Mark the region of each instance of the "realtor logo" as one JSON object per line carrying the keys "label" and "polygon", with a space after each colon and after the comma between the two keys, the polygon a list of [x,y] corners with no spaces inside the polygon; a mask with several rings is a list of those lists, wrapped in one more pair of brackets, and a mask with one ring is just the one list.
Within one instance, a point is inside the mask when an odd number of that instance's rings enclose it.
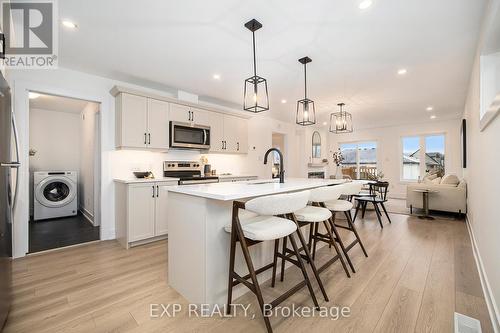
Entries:
{"label": "realtor logo", "polygon": [[5,37],[4,49],[3,50],[5,57],[2,61],[5,66],[11,68],[21,68],[25,69],[34,68],[57,68],[57,8],[55,0],[12,0],[10,1],[2,1],[1,6],[2,31]]}

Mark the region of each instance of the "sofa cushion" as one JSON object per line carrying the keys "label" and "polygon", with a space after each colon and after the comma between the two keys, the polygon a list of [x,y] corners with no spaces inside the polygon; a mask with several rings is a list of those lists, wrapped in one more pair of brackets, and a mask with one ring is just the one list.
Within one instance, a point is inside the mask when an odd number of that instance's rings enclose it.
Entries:
{"label": "sofa cushion", "polygon": [[458,185],[460,181],[458,177],[456,175],[450,174],[448,174],[444,176],[441,181],[441,184],[448,185],[452,185],[456,186]]}
{"label": "sofa cushion", "polygon": [[438,178],[437,174],[431,174],[433,175],[428,175],[424,177],[424,181],[427,180],[431,181],[437,178]]}

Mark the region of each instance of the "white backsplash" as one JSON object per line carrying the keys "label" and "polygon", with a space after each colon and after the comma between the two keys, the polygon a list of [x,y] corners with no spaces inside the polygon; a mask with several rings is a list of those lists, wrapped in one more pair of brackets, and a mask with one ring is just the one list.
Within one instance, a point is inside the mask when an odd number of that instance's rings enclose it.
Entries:
{"label": "white backsplash", "polygon": [[113,178],[129,178],[133,177],[133,171],[152,171],[156,178],[163,176],[163,161],[199,161],[202,155],[208,157],[208,164],[211,164],[212,169],[216,169],[218,173],[247,174],[252,173],[252,169],[248,167],[246,162],[248,157],[244,155],[220,154],[201,154],[197,151],[182,150],[176,151],[170,151],[166,153],[146,151],[130,150],[118,150],[111,153],[112,169],[112,174]]}

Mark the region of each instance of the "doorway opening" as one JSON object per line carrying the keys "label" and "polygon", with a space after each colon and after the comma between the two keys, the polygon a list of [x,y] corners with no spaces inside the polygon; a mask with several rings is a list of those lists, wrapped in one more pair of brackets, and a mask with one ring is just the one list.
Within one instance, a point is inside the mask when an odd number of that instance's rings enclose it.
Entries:
{"label": "doorway opening", "polygon": [[95,102],[29,91],[29,158],[30,190],[29,253],[37,252],[99,240],[100,236],[100,129],[100,104]]}
{"label": "doorway opening", "polygon": [[[272,135],[272,147],[278,149],[282,152],[283,156],[287,156],[285,150],[285,134],[273,132]],[[281,160],[280,162],[280,157],[278,153],[274,152],[273,151],[272,168],[272,178],[279,178],[279,167]]]}

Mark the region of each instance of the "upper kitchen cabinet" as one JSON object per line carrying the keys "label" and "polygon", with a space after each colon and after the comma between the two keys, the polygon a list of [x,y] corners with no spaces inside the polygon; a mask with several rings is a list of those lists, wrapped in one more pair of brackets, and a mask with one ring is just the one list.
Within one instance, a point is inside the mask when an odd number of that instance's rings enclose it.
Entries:
{"label": "upper kitchen cabinet", "polygon": [[187,123],[193,123],[199,125],[209,125],[210,117],[209,112],[191,107],[183,105],[177,104],[172,103],[170,109],[170,114],[169,118],[171,122],[172,121]]}
{"label": "upper kitchen cabinet", "polygon": [[247,153],[248,149],[248,135],[247,120],[235,116],[225,115],[214,112],[210,114],[211,140],[211,146],[210,151],[213,152],[238,153]]}
{"label": "upper kitchen cabinet", "polygon": [[116,98],[116,147],[121,148],[138,148],[157,149],[168,150],[168,123],[169,103],[162,101],[127,93],[119,93]]}
{"label": "upper kitchen cabinet", "polygon": [[168,116],[169,112],[169,103],[166,102],[148,98],[148,148],[159,149],[168,149],[169,145],[169,120]]}
{"label": "upper kitchen cabinet", "polygon": [[238,117],[226,115],[224,117],[224,130],[225,144],[226,148],[225,151],[233,153],[248,153],[248,129],[247,120]]}

